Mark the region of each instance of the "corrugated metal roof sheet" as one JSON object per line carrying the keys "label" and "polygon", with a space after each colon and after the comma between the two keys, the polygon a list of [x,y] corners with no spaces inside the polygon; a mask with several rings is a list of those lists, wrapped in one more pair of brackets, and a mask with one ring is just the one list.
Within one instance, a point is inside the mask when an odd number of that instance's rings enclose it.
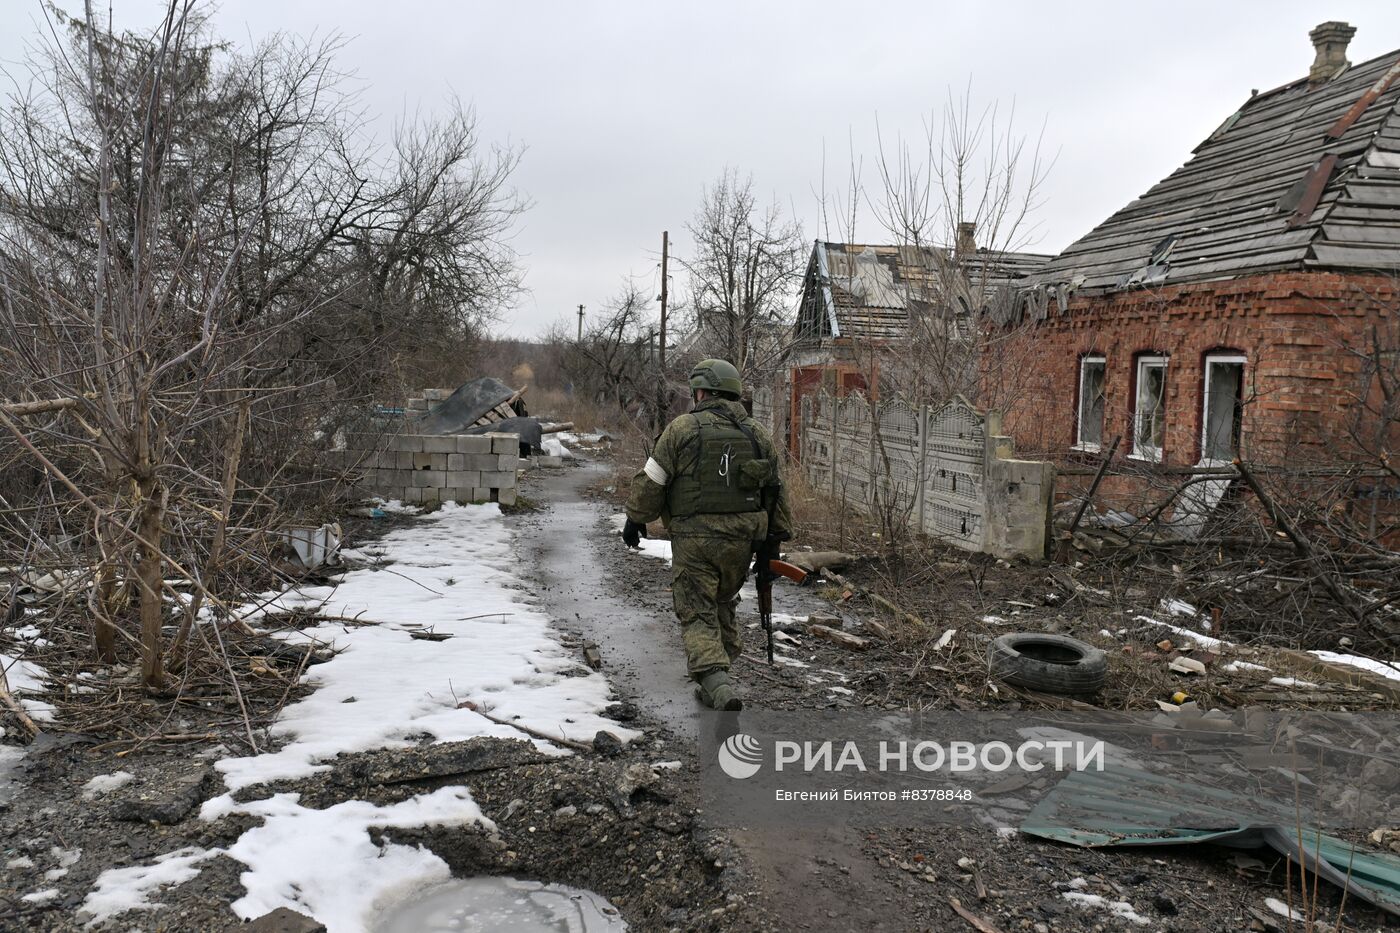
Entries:
{"label": "corrugated metal roof sheet", "polygon": [[1207,842],[1245,846],[1267,845],[1381,909],[1400,916],[1400,857],[1359,846],[1297,824],[1297,817],[1286,803],[1271,803],[1265,794],[1247,797],[1219,788],[1191,785],[1176,775],[1161,776],[1130,768],[1109,767],[1102,771],[1069,772],[1029,813],[1020,827],[1024,833],[1081,846],[1150,846]]}
{"label": "corrugated metal roof sheet", "polygon": [[[1354,67],[1319,87],[1301,81],[1252,98],[1196,149],[1190,161],[1065,250],[1034,274],[1033,282],[1089,288],[1118,287],[1231,277],[1276,269],[1328,268],[1400,269],[1400,54],[1400,50]],[[1303,216],[1290,220],[1300,205],[1308,207],[1307,185],[1320,178],[1324,160],[1333,163]],[[1168,255],[1153,255],[1166,246]]]}

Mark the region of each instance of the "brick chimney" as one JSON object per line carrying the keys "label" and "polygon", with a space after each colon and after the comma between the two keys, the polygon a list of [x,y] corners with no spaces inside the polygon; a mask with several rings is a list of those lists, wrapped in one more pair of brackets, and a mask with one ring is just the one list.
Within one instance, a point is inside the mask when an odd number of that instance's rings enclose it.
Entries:
{"label": "brick chimney", "polygon": [[1351,63],[1346,59],[1346,51],[1349,42],[1357,29],[1345,22],[1329,21],[1316,26],[1309,34],[1316,52],[1315,60],[1309,72],[1308,80],[1310,85],[1318,85],[1328,82]]}
{"label": "brick chimney", "polygon": [[959,256],[975,254],[977,249],[975,238],[976,224],[972,222],[960,222],[957,226],[957,235],[955,253]]}

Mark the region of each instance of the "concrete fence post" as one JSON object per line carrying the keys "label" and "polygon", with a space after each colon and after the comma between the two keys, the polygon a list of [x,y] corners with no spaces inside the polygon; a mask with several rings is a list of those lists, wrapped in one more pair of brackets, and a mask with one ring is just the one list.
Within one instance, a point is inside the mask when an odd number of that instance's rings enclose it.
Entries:
{"label": "concrete fence post", "polygon": [[928,440],[930,417],[928,404],[920,406],[918,421],[918,441],[916,483],[916,502],[917,528],[920,534],[925,532],[925,488],[927,480]]}
{"label": "concrete fence post", "polygon": [[831,415],[830,470],[830,494],[833,499],[837,496],[837,475],[839,459],[838,423],[839,419],[840,406],[834,398],[829,399]]}
{"label": "concrete fence post", "polygon": [[869,443],[869,463],[868,470],[869,482],[865,491],[868,509],[875,509],[875,504],[879,502],[879,469],[881,469],[881,455],[879,455],[879,446],[885,437],[879,429],[879,402],[867,401],[865,405],[865,419],[871,428],[871,443]]}

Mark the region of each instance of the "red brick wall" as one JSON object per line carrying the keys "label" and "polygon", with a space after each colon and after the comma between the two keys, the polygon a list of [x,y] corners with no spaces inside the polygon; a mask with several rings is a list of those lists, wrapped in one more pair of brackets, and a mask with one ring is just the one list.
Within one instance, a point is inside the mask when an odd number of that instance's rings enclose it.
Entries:
{"label": "red brick wall", "polygon": [[1348,456],[1348,434],[1357,416],[1356,396],[1368,391],[1363,374],[1371,327],[1380,326],[1383,342],[1400,349],[1395,319],[1400,313],[1396,280],[1388,277],[1288,272],[1224,281],[1073,297],[1065,314],[1052,303],[1049,319],[1008,339],[1024,342],[1019,351],[1002,356],[1019,360],[1011,372],[995,371],[996,363],[983,363],[983,400],[1006,413],[1006,431],[1015,438],[1018,451],[1062,457],[1074,442],[1080,356],[1091,352],[1106,357],[1104,443],[1122,432],[1121,453],[1131,452],[1131,417],[1137,355],[1158,352],[1168,355],[1164,459],[1167,464],[1193,464],[1201,455],[1203,364],[1208,351],[1229,349],[1246,355],[1241,447],[1246,459],[1273,464],[1298,458],[1334,461]]}

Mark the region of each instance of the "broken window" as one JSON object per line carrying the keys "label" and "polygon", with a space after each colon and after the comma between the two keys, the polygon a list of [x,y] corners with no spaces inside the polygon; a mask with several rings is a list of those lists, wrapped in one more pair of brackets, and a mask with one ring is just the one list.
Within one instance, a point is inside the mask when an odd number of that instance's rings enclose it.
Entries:
{"label": "broken window", "polygon": [[1231,461],[1239,451],[1242,394],[1245,360],[1242,354],[1208,354],[1205,361],[1203,411],[1202,460]]}
{"label": "broken window", "polygon": [[1104,386],[1106,363],[1104,356],[1091,354],[1082,357],[1080,363],[1076,443],[1077,450],[1096,451],[1101,450],[1104,416]]}
{"label": "broken window", "polygon": [[1165,427],[1165,384],[1167,361],[1166,356],[1140,356],[1137,361],[1133,435],[1133,456],[1143,460],[1161,461],[1163,454]]}

